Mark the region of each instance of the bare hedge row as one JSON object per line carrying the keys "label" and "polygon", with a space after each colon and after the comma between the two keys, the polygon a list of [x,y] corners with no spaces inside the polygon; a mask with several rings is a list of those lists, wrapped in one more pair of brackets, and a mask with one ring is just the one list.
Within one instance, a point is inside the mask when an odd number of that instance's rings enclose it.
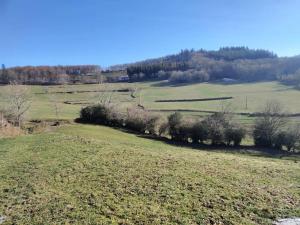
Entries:
{"label": "bare hedge row", "polygon": [[173,140],[179,142],[206,143],[210,143],[214,145],[222,145],[222,144],[238,146],[246,135],[246,131],[238,124],[232,121],[230,116],[223,113],[216,113],[208,117],[201,121],[184,118],[181,113],[175,113],[166,118],[157,114],[151,113],[138,108],[131,108],[127,110],[127,113],[121,113],[115,106],[106,104],[107,105],[101,105],[89,106],[81,110],[79,121],[86,123],[99,124],[114,127],[124,127],[128,129],[142,134],[146,134],[169,137]]}
{"label": "bare hedge row", "polygon": [[[120,127],[140,133],[158,136],[169,137],[173,140],[178,142],[200,144],[222,145],[233,146],[239,146],[246,135],[246,131],[239,123],[235,122],[230,114],[220,112],[208,116],[201,120],[185,118],[181,113],[174,113],[167,117],[162,116],[139,108],[129,108],[126,113],[121,113],[120,109],[114,105],[110,104],[100,104],[82,108],[78,122],[104,125],[114,127]],[[300,136],[300,131],[299,127],[287,127],[285,118],[279,114],[279,106],[267,104],[266,109],[262,113],[263,115],[256,120],[252,135],[256,146],[276,148],[281,150],[284,149],[290,151],[295,150],[299,144]]]}

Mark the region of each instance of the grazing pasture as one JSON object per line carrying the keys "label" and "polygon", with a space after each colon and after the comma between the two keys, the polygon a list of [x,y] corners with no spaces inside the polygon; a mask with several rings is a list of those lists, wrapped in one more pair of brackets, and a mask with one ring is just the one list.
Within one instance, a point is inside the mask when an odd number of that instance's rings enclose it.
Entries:
{"label": "grazing pasture", "polygon": [[184,147],[177,147],[158,141],[145,139],[107,127],[83,125],[67,125],[53,132],[0,140],[0,215],[4,216],[7,224],[156,224],[271,224],[276,219],[300,215],[299,206],[300,194],[299,190],[300,174],[299,158],[280,158],[254,153],[225,152],[218,150],[195,150]]}
{"label": "grazing pasture", "polygon": [[[124,106],[124,108],[134,105],[140,104],[149,110],[180,110],[192,115],[200,115],[205,114],[205,111],[218,111],[230,108],[231,111],[239,113],[252,113],[258,111],[267,101],[276,99],[282,103],[290,113],[300,113],[300,106],[299,102],[300,96],[300,91],[291,87],[285,86],[277,82],[244,83],[240,84],[203,83],[194,85],[170,86],[166,83],[160,82],[146,82],[142,83],[121,83],[82,85],[37,86],[31,86],[32,97],[32,107],[29,116],[32,119],[51,119],[55,118],[55,111],[53,108],[53,100],[59,105],[59,115],[61,119],[72,119],[76,118],[81,107],[88,104],[93,104],[100,100],[107,99],[114,103]],[[155,102],[164,99],[194,99],[223,98],[230,96],[234,99],[214,101],[183,102]],[[5,86],[0,86],[0,101],[3,103],[5,96]],[[242,120],[251,122],[252,118],[242,117]],[[119,91],[129,89],[131,91]],[[197,111],[203,111],[202,113]]]}
{"label": "grazing pasture", "polygon": [[[46,129],[39,133],[13,138],[0,139],[0,217],[5,224],[195,224],[271,224],[275,220],[281,218],[299,216],[300,194],[299,190],[300,176],[299,156],[281,156],[258,152],[248,147],[231,150],[204,146],[201,150],[185,146],[178,146],[101,126],[70,124]],[[206,83],[186,86],[171,87],[155,82],[143,83],[121,83],[94,85],[30,86],[32,106],[26,118],[33,120],[44,120],[62,119],[71,121],[78,117],[81,107],[101,101],[111,101],[125,110],[132,105],[141,105],[150,110],[164,111],[183,110],[187,115],[200,116],[205,114],[197,111],[213,111],[224,110],[229,106],[235,112],[255,112],[267,100],[275,98],[287,105],[292,113],[300,112],[299,98],[300,92],[273,82],[227,85]],[[187,99],[220,98],[232,95],[233,99],[221,101],[156,103],[161,99]],[[7,86],[0,86],[1,106],[5,106]],[[240,116],[243,122],[251,124],[254,118]],[[246,96],[248,101],[248,109],[244,109]],[[247,139],[243,145],[251,144]],[[300,118],[292,118],[298,122]]]}

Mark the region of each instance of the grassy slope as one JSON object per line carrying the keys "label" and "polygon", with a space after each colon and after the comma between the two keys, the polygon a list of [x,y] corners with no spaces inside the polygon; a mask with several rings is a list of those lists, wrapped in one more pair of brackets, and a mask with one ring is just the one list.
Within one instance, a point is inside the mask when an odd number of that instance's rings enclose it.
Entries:
{"label": "grassy slope", "polygon": [[[234,97],[234,100],[228,101],[237,112],[255,112],[268,100],[277,99],[289,108],[291,112],[300,112],[300,104],[297,102],[300,96],[300,92],[290,87],[287,87],[276,82],[263,82],[261,83],[251,83],[227,85],[220,84],[206,83],[175,87],[159,87],[147,89],[145,91],[145,102],[146,106],[162,109],[175,109],[179,108],[207,110],[220,110],[221,106],[220,101],[207,102],[175,103],[160,103],[152,104],[153,101],[159,99],[176,99],[216,97]],[[245,109],[246,101],[246,96],[248,99],[248,110]]]}
{"label": "grassy slope", "polygon": [[98,126],[70,125],[59,129],[55,132],[3,140],[0,140],[0,214],[8,217],[7,224],[97,224],[201,224],[205,223],[228,224],[270,224],[275,218],[289,216],[300,216],[299,198],[300,172],[299,162],[237,154],[206,151],[199,151],[167,145],[160,142],[144,139],[112,129]]}
{"label": "grassy slope", "polygon": [[[108,84],[108,89],[117,89],[129,87],[138,87],[143,89],[142,94],[142,104],[149,109],[183,109],[206,110],[220,110],[222,105],[220,101],[204,102],[176,103],[155,103],[154,100],[165,99],[176,99],[216,97],[233,96],[234,100],[225,101],[231,104],[233,109],[238,112],[253,112],[258,110],[267,100],[276,99],[283,103],[287,107],[290,112],[296,113],[300,113],[300,106],[299,102],[300,95],[300,91],[287,87],[276,82],[267,82],[244,84],[227,85],[206,83],[185,86],[173,87],[156,87],[157,83],[150,82],[148,83],[121,84]],[[55,98],[59,100],[60,104],[60,118],[65,119],[73,119],[78,116],[78,112],[81,107],[80,105],[66,105],[62,103],[65,101],[75,101],[82,100],[94,102],[97,98],[95,93],[76,93],[74,94],[54,94]],[[53,104],[49,100],[49,95],[37,95],[33,93],[43,93],[44,89],[40,86],[32,86],[31,89],[33,94],[33,102],[30,117],[35,119],[39,118],[44,119],[54,118],[55,116]],[[53,86],[49,87],[49,92],[62,91],[101,90],[105,88],[98,85],[70,85],[68,86]],[[127,106],[133,104],[137,104],[140,98],[132,99],[128,93],[115,93],[112,98],[113,102],[117,103],[121,102],[122,105]],[[0,102],[5,94],[5,87],[0,87]],[[245,110],[245,103],[246,95],[248,98],[248,110]],[[2,98],[1,93],[3,93]]]}

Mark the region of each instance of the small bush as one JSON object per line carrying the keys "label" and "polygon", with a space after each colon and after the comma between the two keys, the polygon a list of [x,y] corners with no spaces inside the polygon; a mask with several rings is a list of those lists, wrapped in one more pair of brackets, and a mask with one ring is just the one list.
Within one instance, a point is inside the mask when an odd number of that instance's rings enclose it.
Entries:
{"label": "small bush", "polygon": [[177,141],[184,142],[188,142],[190,137],[191,137],[192,124],[191,121],[185,120],[183,120],[183,116],[179,113],[177,112],[173,114],[171,114],[168,118],[168,123],[169,133],[172,139],[172,140]]}
{"label": "small bush", "polygon": [[146,132],[147,124],[146,117],[144,111],[140,109],[136,108],[132,108],[127,110],[126,126],[129,129],[137,132],[144,133]]}
{"label": "small bush", "polygon": [[274,140],[274,147],[279,150],[282,150],[285,144],[286,140],[286,132],[282,131],[280,132],[276,135],[276,136]]}
{"label": "small bush", "polygon": [[133,107],[135,108],[132,108],[128,109],[127,114],[126,122],[125,123],[127,128],[141,133],[147,133],[152,135],[156,135],[158,133],[160,116],[155,114],[150,113],[142,109]]}
{"label": "small bush", "polygon": [[182,142],[184,142],[188,143],[192,136],[192,129],[193,123],[189,122],[191,121],[184,120],[186,121],[181,121],[181,125],[180,123],[179,127],[178,140]]}
{"label": "small bush", "polygon": [[245,138],[246,133],[245,129],[244,129],[239,126],[235,124],[230,124],[232,125],[227,126],[225,130],[225,141],[228,146],[232,145],[233,144],[235,146],[239,146],[244,138]]}
{"label": "small bush", "polygon": [[206,125],[207,123],[208,132],[208,136],[211,141],[212,145],[219,145],[224,143],[225,137],[225,127],[227,127],[228,123],[225,113],[215,113],[207,118],[205,121]]}
{"label": "small bush", "polygon": [[93,106],[89,106],[81,109],[80,114],[80,120],[84,122],[95,123],[105,123],[107,118],[106,117],[106,108],[102,105],[97,105]]}
{"label": "small bush", "polygon": [[168,117],[169,131],[170,137],[171,135],[172,140],[176,141],[180,141],[181,139],[180,128],[182,120],[182,115],[180,113],[176,112],[177,113],[172,114]]}
{"label": "small bush", "polygon": [[299,127],[294,127],[296,128],[290,127],[292,128],[288,128],[288,131],[282,131],[276,136],[275,143],[275,147],[280,150],[282,150],[284,146],[288,151],[292,151],[296,149],[297,145],[298,143],[299,145],[300,137],[300,131]]}
{"label": "small bush", "polygon": [[159,124],[160,118],[161,117],[157,115],[153,115],[149,114],[147,117],[146,122],[146,128],[147,132],[151,135],[156,135],[160,132],[158,130],[160,126]]}
{"label": "small bush", "polygon": [[274,101],[269,101],[265,106],[262,112],[261,113],[261,117],[260,117],[256,120],[254,129],[253,134],[254,141],[256,146],[269,147],[273,147],[275,144],[275,140],[279,133],[285,125],[286,123],[284,116],[283,108],[278,102]]}
{"label": "small bush", "polygon": [[263,147],[273,147],[276,138],[280,131],[280,129],[279,128],[275,128],[269,121],[258,119],[256,122],[253,133],[254,142],[256,146]]}
{"label": "small bush", "polygon": [[123,117],[113,105],[105,104],[97,104],[99,105],[89,106],[81,109],[79,121],[87,123],[98,124],[110,126],[122,126],[124,119]]}
{"label": "small bush", "polygon": [[299,131],[292,131],[288,133],[287,133],[285,137],[286,139],[285,138],[285,143],[284,143],[286,148],[287,148],[288,151],[292,151],[296,150],[297,144],[298,144],[300,139],[300,135]]}
{"label": "small bush", "polygon": [[160,124],[158,131],[158,133],[160,137],[165,136],[169,134],[169,124],[168,122],[164,122]]}
{"label": "small bush", "polygon": [[125,124],[125,119],[126,121],[125,115],[120,112],[115,106],[111,105],[107,110],[106,112],[107,114],[107,123],[109,126],[116,127],[123,127]]}
{"label": "small bush", "polygon": [[203,144],[208,138],[209,137],[208,126],[206,122],[207,121],[197,121],[193,126],[191,130],[191,137],[194,143],[199,143],[199,142]]}

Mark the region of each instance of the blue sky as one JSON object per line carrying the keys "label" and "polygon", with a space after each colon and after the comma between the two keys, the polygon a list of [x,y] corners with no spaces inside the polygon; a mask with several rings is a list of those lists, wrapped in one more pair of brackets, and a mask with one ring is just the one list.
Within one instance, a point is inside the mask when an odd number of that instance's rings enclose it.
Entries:
{"label": "blue sky", "polygon": [[105,66],[129,62],[171,54],[187,48],[203,49],[217,49],[223,46],[247,46],[251,48],[262,48],[271,50],[282,56],[288,56],[300,54],[300,0],[294,0],[155,0],[147,1],[139,0],[0,0],[0,64],[4,63],[8,66],[39,65],[94,64]]}

